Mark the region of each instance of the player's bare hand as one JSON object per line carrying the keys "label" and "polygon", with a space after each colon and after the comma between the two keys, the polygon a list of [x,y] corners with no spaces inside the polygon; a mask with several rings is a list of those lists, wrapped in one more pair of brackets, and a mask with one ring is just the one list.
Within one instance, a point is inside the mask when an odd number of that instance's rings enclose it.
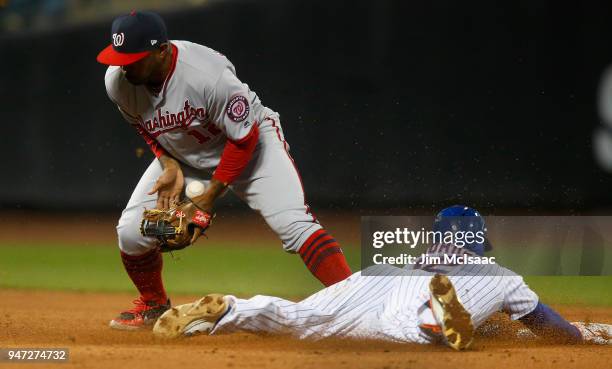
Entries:
{"label": "player's bare hand", "polygon": [[167,166],[157,180],[156,183],[149,193],[149,196],[158,192],[158,197],[156,207],[158,209],[167,209],[180,201],[180,196],[183,190],[184,182],[184,177],[182,171],[179,166]]}

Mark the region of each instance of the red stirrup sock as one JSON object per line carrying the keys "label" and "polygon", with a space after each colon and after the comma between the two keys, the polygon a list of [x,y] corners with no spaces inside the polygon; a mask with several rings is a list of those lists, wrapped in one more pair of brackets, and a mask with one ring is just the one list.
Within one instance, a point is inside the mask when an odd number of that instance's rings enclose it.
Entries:
{"label": "red stirrup sock", "polygon": [[341,248],[337,241],[330,236],[324,229],[320,229],[311,235],[306,241],[300,249],[299,253],[304,263],[314,276],[322,282],[326,286],[332,285],[347,278],[351,275],[351,271],[347,263]]}
{"label": "red stirrup sock", "polygon": [[167,303],[167,296],[163,284],[161,275],[163,264],[163,259],[161,254],[157,248],[142,255],[132,256],[121,252],[121,257],[125,268],[129,276],[140,293],[144,301],[154,301],[161,304]]}

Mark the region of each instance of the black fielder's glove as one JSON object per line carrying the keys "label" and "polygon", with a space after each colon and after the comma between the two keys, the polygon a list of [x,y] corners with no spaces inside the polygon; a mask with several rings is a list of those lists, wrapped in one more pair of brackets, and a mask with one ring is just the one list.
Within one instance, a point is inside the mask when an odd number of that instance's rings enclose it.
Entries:
{"label": "black fielder's glove", "polygon": [[188,200],[176,205],[166,210],[152,209],[144,210],[140,229],[143,236],[150,237],[156,237],[160,242],[160,251],[165,252],[182,249],[194,243],[204,232],[209,227],[214,216],[211,214],[200,209],[192,201]]}

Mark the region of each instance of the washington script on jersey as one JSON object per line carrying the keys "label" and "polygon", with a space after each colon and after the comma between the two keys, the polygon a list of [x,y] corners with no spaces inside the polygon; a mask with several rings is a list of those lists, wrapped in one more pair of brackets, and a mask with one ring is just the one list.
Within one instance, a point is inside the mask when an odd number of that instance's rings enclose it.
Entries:
{"label": "washington script on jersey", "polygon": [[138,117],[140,124],[150,133],[155,137],[167,131],[181,127],[187,127],[196,119],[203,123],[208,119],[208,115],[206,109],[202,107],[192,107],[187,98],[184,103],[183,109],[175,113],[172,113],[166,110],[163,114],[161,109],[157,109],[156,113],[153,118],[145,121],[140,117]]}

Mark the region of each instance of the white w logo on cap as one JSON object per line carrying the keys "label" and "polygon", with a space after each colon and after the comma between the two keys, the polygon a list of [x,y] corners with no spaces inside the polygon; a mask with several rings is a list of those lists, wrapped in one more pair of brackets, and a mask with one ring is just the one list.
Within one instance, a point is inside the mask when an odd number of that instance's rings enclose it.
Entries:
{"label": "white w logo on cap", "polygon": [[112,37],[113,39],[113,44],[115,47],[122,46],[125,38],[124,33],[114,33]]}

